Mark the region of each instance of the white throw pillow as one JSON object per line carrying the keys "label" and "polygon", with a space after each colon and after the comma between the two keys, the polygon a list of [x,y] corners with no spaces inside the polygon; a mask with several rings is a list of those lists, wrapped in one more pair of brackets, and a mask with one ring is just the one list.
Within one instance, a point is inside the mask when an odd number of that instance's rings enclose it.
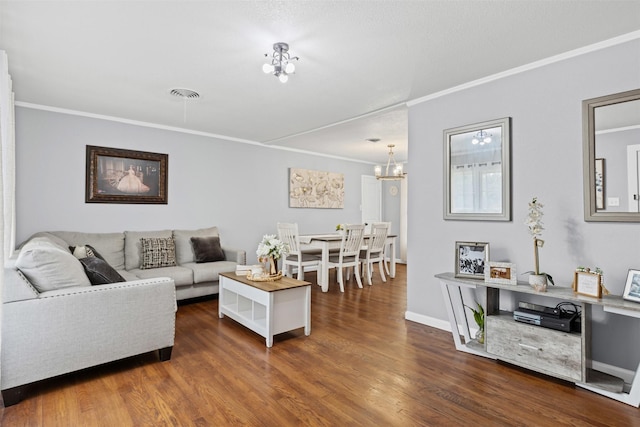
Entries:
{"label": "white throw pillow", "polygon": [[68,250],[66,251],[53,244],[41,241],[27,243],[21,250],[16,261],[16,266],[39,292],[43,292],[58,289],[69,287],[86,286],[92,286],[81,263]]}

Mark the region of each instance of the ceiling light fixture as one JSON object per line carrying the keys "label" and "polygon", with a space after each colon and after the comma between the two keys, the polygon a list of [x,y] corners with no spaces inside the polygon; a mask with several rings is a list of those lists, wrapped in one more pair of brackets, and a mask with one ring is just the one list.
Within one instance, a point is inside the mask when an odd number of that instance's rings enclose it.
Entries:
{"label": "ceiling light fixture", "polygon": [[[273,45],[273,51],[272,58],[270,63],[265,63],[262,68],[264,73],[268,74],[270,73],[276,76],[282,83],[286,83],[288,80],[288,75],[295,73],[295,64],[290,61],[299,60],[299,57],[290,57],[288,52],[289,48],[289,44],[282,42],[278,42]],[[266,52],[265,57],[270,56]]]}
{"label": "ceiling light fixture", "polygon": [[472,140],[472,144],[477,145],[475,144],[483,145],[492,141],[492,135],[485,131],[481,130],[475,134]]}
{"label": "ceiling light fixture", "polygon": [[382,165],[377,165],[374,167],[375,177],[380,180],[397,180],[404,179],[406,174],[403,171],[403,163],[396,163],[394,156],[393,150],[394,144],[388,144],[389,149],[388,158],[385,171],[385,175],[382,175]]}

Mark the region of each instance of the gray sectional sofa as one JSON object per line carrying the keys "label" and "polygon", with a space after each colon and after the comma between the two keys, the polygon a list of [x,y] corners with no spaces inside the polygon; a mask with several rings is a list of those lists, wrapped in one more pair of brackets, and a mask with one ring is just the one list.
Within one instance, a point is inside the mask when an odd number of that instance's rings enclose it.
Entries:
{"label": "gray sectional sofa", "polygon": [[131,356],[158,350],[160,360],[170,360],[174,340],[177,300],[218,293],[218,273],[235,271],[235,265],[245,263],[245,251],[218,247],[212,253],[223,260],[207,262],[211,249],[194,253],[194,248],[201,248],[202,243],[219,242],[217,227],[196,230],[169,230],[150,232],[95,233],[69,232],[40,232],[28,239],[5,264],[2,313],[2,342],[0,366],[0,383],[5,407],[18,402],[23,398],[27,384]]}

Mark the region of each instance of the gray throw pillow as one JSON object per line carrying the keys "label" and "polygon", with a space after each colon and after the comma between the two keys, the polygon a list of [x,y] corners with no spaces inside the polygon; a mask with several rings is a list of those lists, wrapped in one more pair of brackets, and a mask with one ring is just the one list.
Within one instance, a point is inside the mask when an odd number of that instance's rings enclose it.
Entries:
{"label": "gray throw pillow", "polygon": [[195,262],[198,263],[221,261],[225,261],[225,256],[220,244],[220,240],[218,236],[213,236],[209,237],[191,237],[191,241],[193,249]]}
{"label": "gray throw pillow", "polygon": [[91,257],[86,257],[79,260],[83,266],[88,277],[92,285],[98,285],[122,282],[126,281],[123,277],[104,260],[95,256],[89,256]]}

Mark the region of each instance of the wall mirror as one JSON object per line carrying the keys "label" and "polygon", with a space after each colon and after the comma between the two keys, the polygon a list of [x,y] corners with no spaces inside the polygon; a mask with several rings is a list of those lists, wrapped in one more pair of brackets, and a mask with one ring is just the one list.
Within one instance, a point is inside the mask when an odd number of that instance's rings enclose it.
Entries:
{"label": "wall mirror", "polygon": [[465,220],[511,221],[510,180],[510,118],[503,118],[490,121],[444,130],[445,171],[444,175],[444,219]]}
{"label": "wall mirror", "polygon": [[582,102],[583,114],[583,153],[585,221],[640,222],[640,89],[620,93],[586,100]]}

